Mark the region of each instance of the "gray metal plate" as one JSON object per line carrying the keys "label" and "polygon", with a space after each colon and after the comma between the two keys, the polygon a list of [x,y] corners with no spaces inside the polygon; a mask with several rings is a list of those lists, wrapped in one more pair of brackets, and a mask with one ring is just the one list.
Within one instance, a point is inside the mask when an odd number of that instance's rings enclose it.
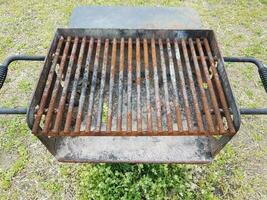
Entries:
{"label": "gray metal plate", "polygon": [[127,29],[197,29],[201,27],[200,19],[196,11],[190,8],[169,8],[147,7],[112,7],[84,6],[75,8],[71,16],[69,27],[72,28],[104,28]]}
{"label": "gray metal plate", "polygon": [[66,137],[58,138],[56,144],[56,157],[59,161],[72,162],[113,162],[142,163],[207,163],[212,161],[209,145],[209,138],[207,137],[184,136],[176,137],[165,136],[157,137],[85,137],[79,136],[81,137]]}

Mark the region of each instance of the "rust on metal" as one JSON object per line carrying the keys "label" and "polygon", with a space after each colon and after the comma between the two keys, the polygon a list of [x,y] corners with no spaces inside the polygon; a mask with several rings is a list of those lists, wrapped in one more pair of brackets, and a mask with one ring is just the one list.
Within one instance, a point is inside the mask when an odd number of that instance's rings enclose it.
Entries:
{"label": "rust on metal", "polygon": [[105,41],[104,52],[103,61],[101,77],[100,89],[99,100],[99,105],[97,115],[97,120],[96,129],[97,131],[101,131],[102,120],[103,104],[103,98],[105,86],[106,78],[107,65],[108,59],[109,40],[110,39],[106,39]]}
{"label": "rust on metal", "polygon": [[148,37],[143,35],[112,38],[113,37],[104,37],[94,38],[89,35],[79,37],[64,35],[64,37],[58,36],[48,60],[45,84],[44,88],[38,100],[32,131],[35,135],[56,136],[161,136],[198,135],[202,136],[219,135],[235,135],[235,129],[229,104],[221,79],[217,64],[220,60],[215,53],[207,38],[177,38],[156,36]]}
{"label": "rust on metal", "polygon": [[127,91],[127,131],[130,132],[132,131],[132,70],[133,72],[132,65],[132,38],[129,38],[128,41],[128,74]]}
{"label": "rust on metal", "polygon": [[89,67],[92,58],[92,54],[94,42],[94,38],[91,37],[89,43],[88,53],[87,54],[85,67],[83,75],[82,84],[81,94],[80,96],[78,109],[77,118],[76,116],[75,132],[79,132],[81,128],[82,118],[83,114],[83,110],[86,96],[86,92],[88,84],[89,78]]}
{"label": "rust on metal", "polygon": [[141,109],[141,71],[140,54],[140,40],[138,37],[136,40],[136,75],[137,93],[137,129],[138,131],[142,131],[142,126]]}
{"label": "rust on metal", "polygon": [[109,100],[108,105],[109,103],[108,111],[107,128],[107,132],[111,132],[112,124],[112,107],[113,103],[112,105],[113,98],[112,93],[113,95],[114,79],[115,73],[116,67],[115,69],[116,61],[116,55],[117,45],[117,41],[114,37],[112,47],[112,52],[111,69],[110,74],[109,91]]}
{"label": "rust on metal", "polygon": [[117,120],[117,131],[121,131],[122,129],[122,109],[123,87],[123,81],[124,63],[124,38],[121,38],[120,45],[120,56],[119,73],[119,90],[118,103]]}
{"label": "rust on metal", "polygon": [[77,87],[80,76],[81,69],[82,67],[82,63],[84,55],[85,46],[86,42],[86,37],[83,37],[81,46],[79,54],[77,66],[74,79],[73,86],[72,84],[71,96],[67,113],[67,115],[65,123],[64,132],[69,132],[70,130],[71,123],[73,112],[75,99],[76,95]]}
{"label": "rust on metal", "polygon": [[59,70],[56,81],[52,94],[47,113],[43,130],[43,132],[48,132],[49,128],[50,128],[50,124],[52,116],[54,112],[54,108],[55,106],[56,100],[59,90],[60,86],[60,82],[62,78],[62,76],[65,66],[69,49],[71,40],[71,37],[69,36],[65,45],[59,68]]}
{"label": "rust on metal", "polygon": [[[120,131],[110,131],[110,132],[105,130],[97,131],[88,131],[84,130],[79,132],[78,136],[199,136],[204,135],[202,132],[202,134],[197,130],[192,130],[189,135],[187,131],[175,131],[171,132],[167,130],[165,132],[165,130],[159,133],[159,132],[154,131],[150,133],[144,134],[147,132],[134,131],[130,132],[130,133],[124,130]],[[50,132],[49,135],[50,136],[58,136],[58,134],[54,132]],[[212,135],[222,135],[218,132],[216,132]],[[75,135],[65,135],[68,136],[77,136],[77,133],[73,134]],[[61,135],[65,132],[61,131],[60,134]],[[232,135],[229,133],[225,135]]]}
{"label": "rust on metal", "polygon": [[169,61],[169,65],[170,71],[171,80],[173,88],[173,90],[175,98],[175,102],[176,118],[177,122],[178,130],[183,130],[183,126],[182,121],[179,103],[179,98],[177,90],[176,79],[174,66],[172,52],[171,47],[170,40],[171,39],[167,38],[167,49]]}
{"label": "rust on metal", "polygon": [[203,109],[205,114],[208,127],[208,128],[210,132],[214,132],[215,131],[214,126],[211,115],[210,110],[208,103],[208,101],[205,90],[203,86],[203,82],[199,65],[196,57],[196,53],[192,38],[189,38],[189,44],[191,52],[193,59],[194,66],[196,74],[197,80],[201,95],[201,97],[203,105]]}
{"label": "rust on metal", "polygon": [[206,61],[206,59],[204,59],[204,53],[202,47],[202,45],[199,38],[196,39],[196,40],[199,53],[201,58],[201,62],[202,64],[205,77],[208,87],[209,92],[211,97],[211,101],[213,105],[213,109],[214,109],[217,122],[217,123],[219,127],[220,132],[224,133],[224,128],[222,118],[219,109],[218,104],[214,90],[213,85],[210,78],[209,73],[208,67]]}
{"label": "rust on metal", "polygon": [[69,84],[71,80],[71,77],[75,59],[76,58],[76,54],[79,38],[77,37],[75,37],[75,39],[73,47],[71,53],[71,55],[68,67],[66,76],[65,77],[64,85],[60,100],[55,121],[55,123],[54,127],[53,132],[59,132],[59,130],[60,128],[65,106],[66,106],[65,103],[66,101]]}
{"label": "rust on metal", "polygon": [[94,65],[93,74],[91,82],[91,86],[90,90],[89,101],[87,112],[86,121],[86,126],[85,130],[88,131],[92,130],[91,129],[92,114],[92,110],[94,101],[95,91],[97,79],[97,75],[99,64],[99,60],[101,45],[101,39],[98,39],[97,42],[96,52],[95,56]]}
{"label": "rust on metal", "polygon": [[150,85],[149,68],[148,64],[149,64],[148,52],[148,48],[147,39],[145,39],[143,40],[144,56],[144,62],[145,76],[146,94],[146,99],[147,117],[147,131],[151,133],[152,131],[152,117],[150,99]]}
{"label": "rust on metal", "polygon": [[157,128],[159,132],[162,132],[162,126],[161,109],[161,104],[159,90],[159,81],[157,65],[156,50],[155,39],[153,38],[152,37],[151,42],[152,60],[154,76],[154,80],[155,96],[157,115]]}
{"label": "rust on metal", "polygon": [[43,92],[43,93],[37,114],[36,113],[34,124],[32,130],[33,133],[37,133],[38,131],[40,122],[45,109],[45,108],[49,94],[49,90],[50,90],[53,78],[55,71],[56,65],[57,65],[60,52],[64,39],[65,38],[61,37],[58,42],[56,50],[48,76],[46,83],[46,86]]}
{"label": "rust on metal", "polygon": [[165,99],[166,111],[167,123],[168,131],[171,132],[173,131],[172,120],[170,107],[169,96],[167,81],[167,77],[166,68],[165,60],[163,48],[162,39],[158,39],[159,43],[160,54],[161,66],[163,79],[164,91]]}
{"label": "rust on metal", "polygon": [[180,82],[182,90],[182,94],[184,102],[184,108],[186,116],[187,126],[188,130],[191,131],[192,129],[191,114],[190,110],[188,97],[186,88],[185,79],[184,75],[183,70],[181,59],[181,54],[179,48],[178,42],[176,38],[174,42],[175,49],[175,53],[178,69],[178,73],[180,78]]}
{"label": "rust on metal", "polygon": [[205,37],[204,41],[204,45],[208,55],[209,61],[211,65],[211,67],[215,81],[215,85],[216,85],[223,108],[224,114],[225,114],[229,129],[231,133],[235,133],[235,129],[233,123],[233,121],[231,117],[230,111],[229,111],[227,103],[224,92],[223,93],[223,88],[221,84],[219,76],[216,68],[215,61],[212,55],[209,43],[207,39]]}
{"label": "rust on metal", "polygon": [[196,116],[197,120],[198,127],[201,132],[204,130],[202,118],[198,103],[197,95],[194,83],[192,72],[189,60],[186,44],[184,39],[182,39],[182,46],[185,62],[185,64],[188,76],[189,83],[190,89],[192,93],[193,102]]}

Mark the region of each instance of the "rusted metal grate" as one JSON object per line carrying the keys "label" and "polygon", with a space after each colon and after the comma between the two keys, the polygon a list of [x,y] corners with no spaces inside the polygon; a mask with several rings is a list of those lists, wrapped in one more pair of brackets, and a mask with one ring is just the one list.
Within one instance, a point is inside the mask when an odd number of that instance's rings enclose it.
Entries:
{"label": "rusted metal grate", "polygon": [[107,39],[93,38],[89,36],[83,37],[60,36],[52,55],[47,58],[50,69],[40,101],[36,107],[32,132],[38,135],[61,136],[59,135],[116,136],[189,135],[230,135],[235,133],[232,116],[217,69],[217,60],[212,51],[211,46],[207,38],[189,38],[185,39],[153,38],[121,38]]}

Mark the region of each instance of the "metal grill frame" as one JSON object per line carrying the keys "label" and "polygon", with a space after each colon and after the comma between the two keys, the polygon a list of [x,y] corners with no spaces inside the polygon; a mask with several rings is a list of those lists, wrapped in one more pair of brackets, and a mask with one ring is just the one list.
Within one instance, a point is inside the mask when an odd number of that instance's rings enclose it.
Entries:
{"label": "metal grill frame", "polygon": [[[207,163],[211,162],[215,155],[230,141],[233,136],[223,135],[219,137],[208,136],[179,136],[165,137],[157,136],[135,137],[103,137],[99,136],[93,137],[70,137],[62,136],[52,137],[45,135],[37,135],[37,137],[57,160],[63,162],[99,162],[158,163]],[[197,29],[201,28],[200,20],[198,15],[194,10],[187,8],[151,8],[109,7],[99,7],[84,6],[75,8],[71,16],[69,27],[74,28],[88,28],[143,29],[155,29],[155,27],[163,29]],[[46,56],[13,55],[7,58],[0,66],[1,77],[0,89],[5,78],[8,67],[13,61],[44,61]],[[233,62],[252,63],[257,67],[266,91],[267,91],[267,70],[261,62],[255,58],[247,57],[224,57],[224,62]],[[26,108],[0,108],[0,114],[26,114],[26,111],[30,115],[31,110]],[[267,115],[267,108],[262,108],[256,109],[240,108],[241,115]],[[228,82],[223,82],[223,86],[227,91],[229,83],[224,68],[219,68],[221,71],[222,79]],[[239,114],[235,122],[238,131],[240,123]],[[122,18],[131,20],[121,21]],[[33,104],[36,99],[32,98]],[[32,120],[28,118],[28,123]]]}
{"label": "metal grill frame", "polygon": [[[217,59],[217,69],[227,101],[232,112],[235,130],[236,133],[239,129],[240,125],[240,114],[236,104],[224,67],[223,59],[213,30],[206,29],[196,30],[156,30],[124,29],[90,29],[68,28],[59,28],[56,32],[55,36],[52,42],[47,58],[52,57],[52,49],[54,49],[58,43],[61,36],[67,37],[68,36],[84,38],[82,37],[87,36],[98,38],[102,38],[103,42],[105,38],[111,40],[114,38],[126,38],[130,37],[133,38],[145,36],[146,38],[151,39],[152,37],[159,38],[207,38],[215,55]],[[51,64],[51,60],[46,59],[44,66],[39,77],[40,77],[34,92],[32,98],[27,114],[27,122],[30,128],[33,129],[34,115],[36,106],[40,101],[46,82],[49,73],[49,69]],[[208,59],[213,59],[212,56]]]}

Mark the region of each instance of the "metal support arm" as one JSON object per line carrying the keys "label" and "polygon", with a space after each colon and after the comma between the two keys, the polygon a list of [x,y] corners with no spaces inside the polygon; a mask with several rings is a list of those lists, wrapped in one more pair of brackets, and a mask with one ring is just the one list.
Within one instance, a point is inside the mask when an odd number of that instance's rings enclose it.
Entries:
{"label": "metal support arm", "polygon": [[[258,69],[259,74],[265,90],[267,93],[267,69],[262,62],[261,62],[255,58],[251,57],[224,57],[224,61],[227,62],[235,62],[250,63],[254,64]],[[241,108],[240,110],[240,114],[245,115],[267,115],[267,108],[253,109],[245,108]]]}
{"label": "metal support arm", "polygon": [[[236,62],[249,63],[253,63],[258,69],[259,74],[261,78],[262,82],[266,92],[267,92],[267,69],[262,62],[258,61],[256,58],[238,57],[224,57],[224,61],[227,62]],[[214,156],[231,140],[233,136],[221,136],[220,139],[214,141],[212,147],[212,155]],[[245,108],[241,108],[240,110],[240,114],[245,115],[267,115],[267,110],[266,108],[254,109]]]}
{"label": "metal support arm", "polygon": [[[0,89],[1,89],[4,83],[8,72],[8,68],[11,63],[15,61],[43,61],[45,60],[45,56],[36,56],[18,55],[13,55],[15,56],[11,56],[6,59],[5,60],[0,66]],[[0,115],[3,114],[26,114],[27,112],[27,108],[0,108]]]}

